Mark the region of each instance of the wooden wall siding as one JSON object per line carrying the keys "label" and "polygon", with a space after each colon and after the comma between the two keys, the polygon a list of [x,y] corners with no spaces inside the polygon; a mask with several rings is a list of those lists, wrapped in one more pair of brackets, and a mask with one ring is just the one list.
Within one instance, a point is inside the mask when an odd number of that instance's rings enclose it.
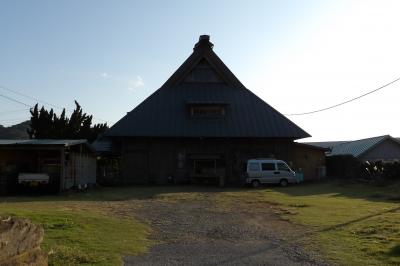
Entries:
{"label": "wooden wall siding", "polygon": [[[193,166],[193,161],[190,157],[201,155],[218,155],[225,159],[225,170],[220,172],[225,173],[226,183],[237,183],[242,173],[243,164],[247,159],[275,157],[287,161],[291,161],[290,155],[293,143],[289,140],[241,139],[226,139],[220,140],[204,139],[124,139],[121,152],[121,178],[120,182],[127,183],[166,183],[169,176],[173,176],[176,181],[181,181],[191,173]],[[139,161],[134,163],[135,158]]]}
{"label": "wooden wall siding", "polygon": [[304,175],[304,180],[306,181],[318,179],[320,178],[318,171],[318,168],[325,167],[326,163],[325,156],[325,151],[301,145],[295,145],[293,152],[293,165],[292,163],[293,170],[297,171],[301,169]]}
{"label": "wooden wall siding", "polygon": [[388,160],[400,160],[400,144],[392,140],[388,139],[387,139],[372,149],[361,155],[359,159],[366,161]]}
{"label": "wooden wall siding", "polygon": [[80,185],[82,186],[86,184],[96,184],[96,157],[93,156],[86,153],[81,154],[79,153],[70,153],[68,162],[66,163],[65,172],[65,176],[64,185],[63,189],[68,189],[75,185]]}

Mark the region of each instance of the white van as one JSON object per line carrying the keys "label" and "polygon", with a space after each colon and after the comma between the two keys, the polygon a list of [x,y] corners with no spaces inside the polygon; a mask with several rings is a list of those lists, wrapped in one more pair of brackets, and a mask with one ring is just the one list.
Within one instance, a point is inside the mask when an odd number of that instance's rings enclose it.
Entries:
{"label": "white van", "polygon": [[247,166],[245,175],[246,179],[246,184],[250,184],[254,187],[258,187],[262,184],[279,184],[282,186],[286,186],[291,183],[298,183],[296,178],[295,171],[291,170],[287,163],[281,160],[271,159],[251,159],[247,161]]}

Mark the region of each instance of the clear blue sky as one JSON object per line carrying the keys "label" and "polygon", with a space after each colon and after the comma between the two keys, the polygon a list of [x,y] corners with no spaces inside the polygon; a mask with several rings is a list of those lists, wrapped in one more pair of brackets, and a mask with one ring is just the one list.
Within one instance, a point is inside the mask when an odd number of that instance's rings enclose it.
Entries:
{"label": "clear blue sky", "polygon": [[[378,1],[369,5],[371,9],[359,11],[357,4],[338,1],[97,1],[42,1],[2,0],[0,6],[0,85],[23,93],[53,104],[73,109],[73,99],[77,100],[87,112],[112,124],[161,86],[164,82],[190,54],[200,34],[209,34],[215,46],[214,50],[248,88],[283,113],[301,112],[335,103],[346,98],[347,94],[330,95],[320,91],[334,80],[336,86],[342,86],[349,97],[354,96],[396,78],[400,71],[391,65],[385,69],[367,69],[360,72],[355,64],[350,70],[343,70],[344,61],[331,62],[338,56],[329,57],[330,54],[338,55],[357,53],[349,50],[358,48],[339,45],[358,35],[342,36],[340,28],[331,28],[345,18],[355,17],[352,12],[370,16]],[[400,129],[388,127],[379,131],[330,133],[335,127],[322,130],[318,121],[339,119],[332,110],[327,116],[296,118],[292,119],[317,139],[354,138],[384,133],[400,136]],[[10,125],[25,120],[28,116],[23,106],[0,98],[0,124]],[[32,105],[34,100],[0,89],[0,93]],[[329,47],[330,35],[323,29],[330,29],[336,34],[335,47]],[[315,43],[321,43],[327,50],[310,49]],[[327,56],[326,65],[315,66],[322,56]],[[387,62],[387,58],[377,52],[377,58]],[[364,65],[359,59],[364,57],[360,54],[353,60]],[[329,75],[321,76],[320,69],[325,69]],[[357,105],[358,113],[364,105]],[[342,109],[348,113],[354,109]],[[351,88],[348,76],[352,77]],[[367,74],[372,80],[363,78]],[[336,47],[342,50],[330,51]],[[381,73],[374,78],[376,71]]]}

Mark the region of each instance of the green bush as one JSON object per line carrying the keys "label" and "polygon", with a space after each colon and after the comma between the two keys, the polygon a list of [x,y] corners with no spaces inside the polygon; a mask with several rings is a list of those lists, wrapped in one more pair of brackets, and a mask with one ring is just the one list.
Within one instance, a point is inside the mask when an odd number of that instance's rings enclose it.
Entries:
{"label": "green bush", "polygon": [[395,179],[399,180],[400,178],[400,163],[398,162],[395,162],[391,163],[385,163],[384,165],[383,174],[384,172],[384,177],[390,179]]}
{"label": "green bush", "polygon": [[363,178],[373,180],[383,180],[387,179],[396,180],[400,179],[400,162],[384,162],[380,161],[368,162],[370,161],[363,162],[354,157],[350,155],[339,155],[337,156],[333,156],[327,157],[326,161],[327,169],[327,175],[331,177],[350,179],[351,178]]}

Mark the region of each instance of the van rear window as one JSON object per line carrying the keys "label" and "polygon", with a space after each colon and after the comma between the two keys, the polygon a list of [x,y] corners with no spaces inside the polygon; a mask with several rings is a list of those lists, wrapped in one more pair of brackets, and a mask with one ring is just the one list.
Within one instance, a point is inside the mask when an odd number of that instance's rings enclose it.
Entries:
{"label": "van rear window", "polygon": [[249,163],[249,170],[252,171],[260,171],[260,168],[259,163]]}
{"label": "van rear window", "polygon": [[275,163],[262,163],[262,170],[265,171],[274,171],[275,169]]}

